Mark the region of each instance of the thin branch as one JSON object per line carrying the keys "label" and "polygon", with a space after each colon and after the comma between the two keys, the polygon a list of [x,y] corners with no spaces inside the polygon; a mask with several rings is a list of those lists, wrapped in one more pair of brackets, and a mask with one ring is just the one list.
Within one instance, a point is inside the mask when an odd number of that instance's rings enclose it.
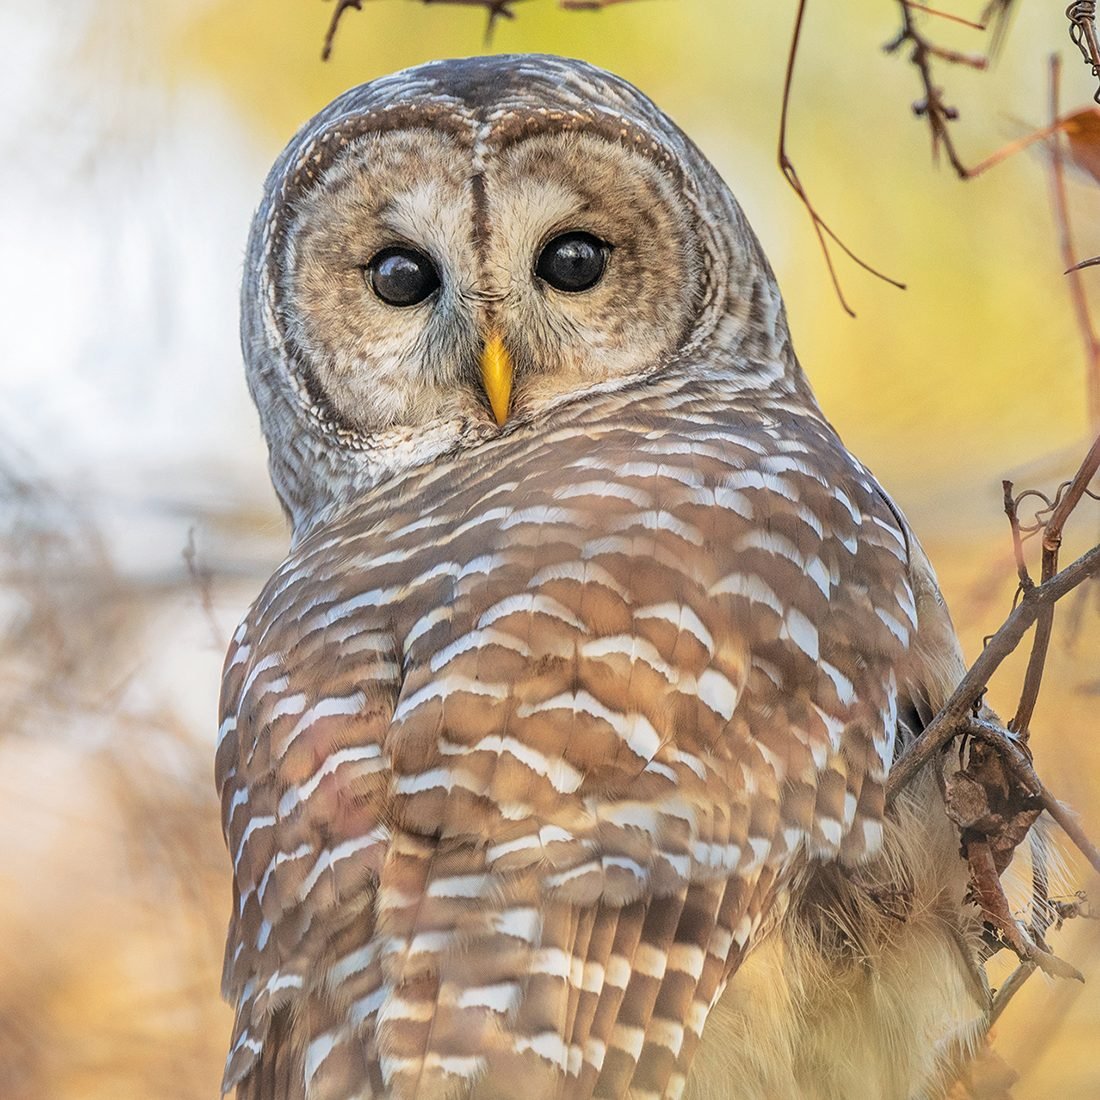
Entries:
{"label": "thin branch", "polygon": [[936,157],[942,148],[959,177],[966,180],[968,172],[954,145],[948,124],[957,118],[957,111],[944,102],[942,90],[935,83],[931,69],[931,58],[938,56],[945,61],[985,68],[985,62],[966,55],[958,55],[935,47],[919,29],[914,21],[912,8],[908,0],[899,0],[902,23],[900,31],[884,48],[889,53],[895,52],[908,42],[912,47],[910,61],[917,70],[924,90],[924,98],[914,105],[914,113],[927,118],[931,135],[933,156]]}
{"label": "thin branch", "polygon": [[361,12],[363,0],[335,0],[335,8],[324,38],[321,57],[323,61],[327,61],[331,58],[335,35],[344,12],[350,8]]}
{"label": "thin branch", "polygon": [[1100,435],[1098,435],[1078,470],[1059,497],[1052,513],[1046,524],[1043,538],[1044,552],[1048,550],[1056,555],[1061,542],[1064,525],[1069,516],[1082,498],[1086,496],[1096,499],[1096,494],[1089,491],[1088,486],[1100,470]]}
{"label": "thin branch", "polygon": [[[930,56],[948,63],[971,68],[977,71],[984,71],[988,68],[989,60],[985,54],[972,54],[944,47],[928,42],[927,51]],[[951,108],[951,121],[958,115]]]}
{"label": "thin branch", "polygon": [[1047,581],[1030,590],[1011,613],[967,672],[954,692],[922,734],[898,759],[891,768],[887,791],[887,805],[891,804],[897,795],[936,754],[962,732],[981,698],[991,677],[1004,660],[1012,653],[1043,610],[1091,577],[1100,575],[1100,546],[1096,546]]}
{"label": "thin branch", "polygon": [[1100,266],[1100,256],[1096,256],[1080,261],[1065,270],[1064,274],[1070,274],[1074,272],[1082,270],[1089,267]]}
{"label": "thin branch", "polygon": [[1020,964],[998,990],[993,999],[988,1022],[990,1027],[994,1025],[1012,999],[1019,991],[1038,967],[1034,961],[1025,961]]}
{"label": "thin branch", "polygon": [[975,178],[1015,154],[1035,143],[1053,137],[1062,131],[1066,120],[1060,118],[1050,125],[1035,131],[1007,144],[976,165],[968,170],[968,178]]}
{"label": "thin branch", "polygon": [[[486,42],[489,42],[496,23],[500,18],[515,19],[515,13],[510,9],[521,0],[420,0],[424,5],[437,4],[445,4],[455,6],[480,7],[488,11],[488,20],[486,30]],[[335,9],[325,37],[322,52],[322,60],[328,60],[331,56],[335,35],[343,15],[349,9],[361,11],[364,0],[335,0]],[[603,3],[596,0],[583,6],[592,7],[601,7],[616,0],[607,0]],[[580,5],[562,3],[562,7],[575,7]]]}
{"label": "thin branch", "polygon": [[[1056,575],[1064,525],[1073,510],[1088,490],[1088,486],[1100,467],[1100,436],[1098,436],[1073,477],[1055,505],[1043,529],[1041,575],[1041,584],[1049,581]],[[1038,697],[1053,627],[1055,608],[1053,604],[1043,610],[1038,619],[1017,711],[1008,726],[1026,741],[1029,726]]]}
{"label": "thin branch", "polygon": [[1081,825],[1077,814],[1064,803],[1054,797],[1044,785],[1041,794],[1044,808],[1059,825],[1080,851],[1085,855],[1093,869],[1100,873],[1100,851],[1090,842]]}
{"label": "thin branch", "polygon": [[[491,43],[492,33],[498,20],[516,18],[513,6],[523,0],[419,0],[426,5],[432,4],[483,8],[488,14],[485,38],[486,44]],[[335,35],[344,12],[350,9],[361,11],[364,0],[335,0],[336,6],[325,37],[322,53],[322,60],[328,60],[331,56]],[[631,0],[559,0],[559,7],[568,11],[596,11]]]}
{"label": "thin branch", "polygon": [[1035,586],[1029,574],[1024,555],[1016,500],[1013,494],[1013,483],[1005,479],[1002,483],[1003,491],[1004,509],[1009,521],[1020,592],[1025,593]]}
{"label": "thin branch", "polygon": [[778,161],[782,174],[801,201],[810,216],[833,286],[842,307],[851,318],[857,316],[844,296],[828,245],[828,240],[832,240],[853,262],[876,277],[901,290],[907,289],[905,284],[886,275],[859,257],[846,245],[819,215],[808,195],[787,152],[788,121],[794,72],[807,3],[807,0],[799,0],[788,56],[782,99],[778,150]]}
{"label": "thin branch", "polygon": [[[1100,426],[1100,342],[1091,318],[1084,280],[1076,260],[1076,251],[1072,234],[1065,174],[1064,155],[1060,137],[1056,134],[1052,140],[1051,185],[1059,236],[1063,268],[1067,270],[1074,310],[1085,351],[1087,396],[1089,423]],[[1052,55],[1050,62],[1050,105],[1052,125],[1060,118],[1059,95],[1061,64],[1059,55]]]}
{"label": "thin branch", "polygon": [[959,24],[980,31],[985,31],[988,26],[984,23],[974,22],[956,14],[940,10],[912,0],[905,0],[908,7],[921,13]]}
{"label": "thin branch", "polygon": [[1009,723],[1009,728],[1019,735],[1022,740],[1026,742],[1030,735],[1029,727],[1041,686],[1052,631],[1054,610],[1052,605],[1042,611],[1038,620],[1018,705],[1016,713]]}

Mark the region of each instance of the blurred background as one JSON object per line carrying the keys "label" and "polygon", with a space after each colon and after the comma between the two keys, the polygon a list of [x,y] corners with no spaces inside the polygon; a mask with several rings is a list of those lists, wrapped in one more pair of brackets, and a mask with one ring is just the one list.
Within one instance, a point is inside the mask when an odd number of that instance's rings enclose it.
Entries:
{"label": "blurred background", "polygon": [[[211,776],[220,664],[230,632],[286,549],[287,533],[266,476],[264,448],[243,381],[235,326],[245,234],[269,164],[298,125],[348,86],[432,58],[482,52],[485,18],[479,9],[379,0],[346,14],[328,64],[319,58],[333,4],[314,0],[69,0],[48,5],[0,1],[0,299],[4,322],[0,399],[0,1093],[4,1100],[215,1097],[231,1018],[217,994],[230,885]],[[970,658],[1008,613],[1015,581],[1000,479],[1050,491],[1076,468],[1089,440],[1084,354],[1062,271],[1045,148],[1039,145],[968,184],[932,164],[915,71],[880,47],[898,30],[898,4],[885,0],[810,5],[794,88],[789,150],[819,211],[857,253],[910,285],[901,293],[837,258],[841,278],[859,319],[847,318],[833,293],[807,216],[775,167],[776,132],[795,0],[638,0],[595,12],[564,12],[551,0],[530,0],[497,25],[489,50],[569,53],[618,71],[644,89],[694,137],[733,186],[778,270],[800,355],[829,417],[905,509],[936,565]],[[1051,936],[1055,950],[1087,974],[1087,985],[1033,978],[996,1025],[995,1048],[1018,1076],[1013,1097],[1100,1096],[1100,923],[1078,919]],[[971,163],[1048,120],[1047,55],[1065,53],[1064,108],[1088,106],[1094,83],[1067,39],[1060,6],[1021,0],[994,70],[940,67],[962,152]],[[1100,601],[1093,590],[1063,604],[1033,729],[1039,772],[1100,837]],[[1070,203],[1081,256],[1100,253],[1096,180],[1070,173]],[[1098,507],[1086,500],[1072,521],[1063,560],[1098,540]],[[1004,714],[1014,711],[1023,665],[1013,661],[997,677],[991,700]],[[981,34],[940,20],[925,27],[947,46],[981,52]],[[1070,856],[1063,892],[1091,886],[1083,865]],[[939,0],[939,5],[976,19],[980,0]]]}

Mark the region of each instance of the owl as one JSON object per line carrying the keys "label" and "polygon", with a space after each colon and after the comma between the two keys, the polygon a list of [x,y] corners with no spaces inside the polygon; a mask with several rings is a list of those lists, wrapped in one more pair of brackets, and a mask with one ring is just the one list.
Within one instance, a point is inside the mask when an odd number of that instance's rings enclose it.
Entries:
{"label": "owl", "polygon": [[677,1098],[899,1100],[936,1095],[986,1026],[989,1005],[958,846],[934,775],[923,775],[887,813],[883,793],[893,759],[942,702],[963,670],[958,646],[928,561],[898,509],[825,421],[795,356],[780,293],[766,257],[732,194],[694,144],[631,84],[582,62],[539,56],[502,56],[430,63],[347,91],[300,130],[273,167],[251,231],[242,299],[243,357],[269,449],[272,483],[293,528],[292,547],[235,633],[225,664],[216,772],[234,881],[223,990],[237,1012],[223,1087],[244,1100]]}

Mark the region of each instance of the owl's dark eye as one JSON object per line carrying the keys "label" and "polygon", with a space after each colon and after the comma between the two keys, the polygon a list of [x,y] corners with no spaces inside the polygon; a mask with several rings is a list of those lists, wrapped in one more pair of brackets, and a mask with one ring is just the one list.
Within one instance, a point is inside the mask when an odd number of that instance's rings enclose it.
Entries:
{"label": "owl's dark eye", "polygon": [[414,305],[424,300],[440,286],[440,280],[435,267],[427,255],[410,248],[402,247],[389,247],[376,254],[366,267],[370,286],[381,300],[395,307],[405,307]]}
{"label": "owl's dark eye", "polygon": [[594,286],[604,274],[611,246],[592,235],[584,232],[570,232],[555,237],[545,245],[536,263],[535,272],[538,277],[557,290],[573,293],[585,291]]}

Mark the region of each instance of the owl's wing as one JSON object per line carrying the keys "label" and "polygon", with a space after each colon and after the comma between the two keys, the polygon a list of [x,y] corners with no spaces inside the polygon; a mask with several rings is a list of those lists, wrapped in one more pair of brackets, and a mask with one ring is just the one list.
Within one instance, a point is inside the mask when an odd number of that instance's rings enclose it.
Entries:
{"label": "owl's wing", "polygon": [[[852,461],[824,425],[800,424],[590,437],[562,432],[497,464],[436,472],[315,535],[275,577],[237,637],[227,667],[218,771],[237,894],[225,974],[239,1017],[225,1082],[252,1097],[444,1096],[608,1097],[677,1095],[709,1011],[763,921],[781,911],[785,881],[803,858],[860,860],[877,849],[904,666],[916,620],[904,531],[870,477]],[[280,1065],[278,1091],[262,1086]]]}
{"label": "owl's wing", "polygon": [[223,993],[237,1011],[224,1082],[226,1092],[255,1069],[252,1096],[301,1096],[302,1042],[280,1010],[297,1004],[338,944],[342,929],[359,945],[369,938],[379,870],[389,846],[383,819],[388,775],[381,744],[392,717],[402,677],[391,630],[364,626],[362,598],[333,596],[330,573],[310,574],[312,554],[283,564],[235,635],[226,659],[216,769],[225,835],[233,865],[233,903],[224,964]]}

